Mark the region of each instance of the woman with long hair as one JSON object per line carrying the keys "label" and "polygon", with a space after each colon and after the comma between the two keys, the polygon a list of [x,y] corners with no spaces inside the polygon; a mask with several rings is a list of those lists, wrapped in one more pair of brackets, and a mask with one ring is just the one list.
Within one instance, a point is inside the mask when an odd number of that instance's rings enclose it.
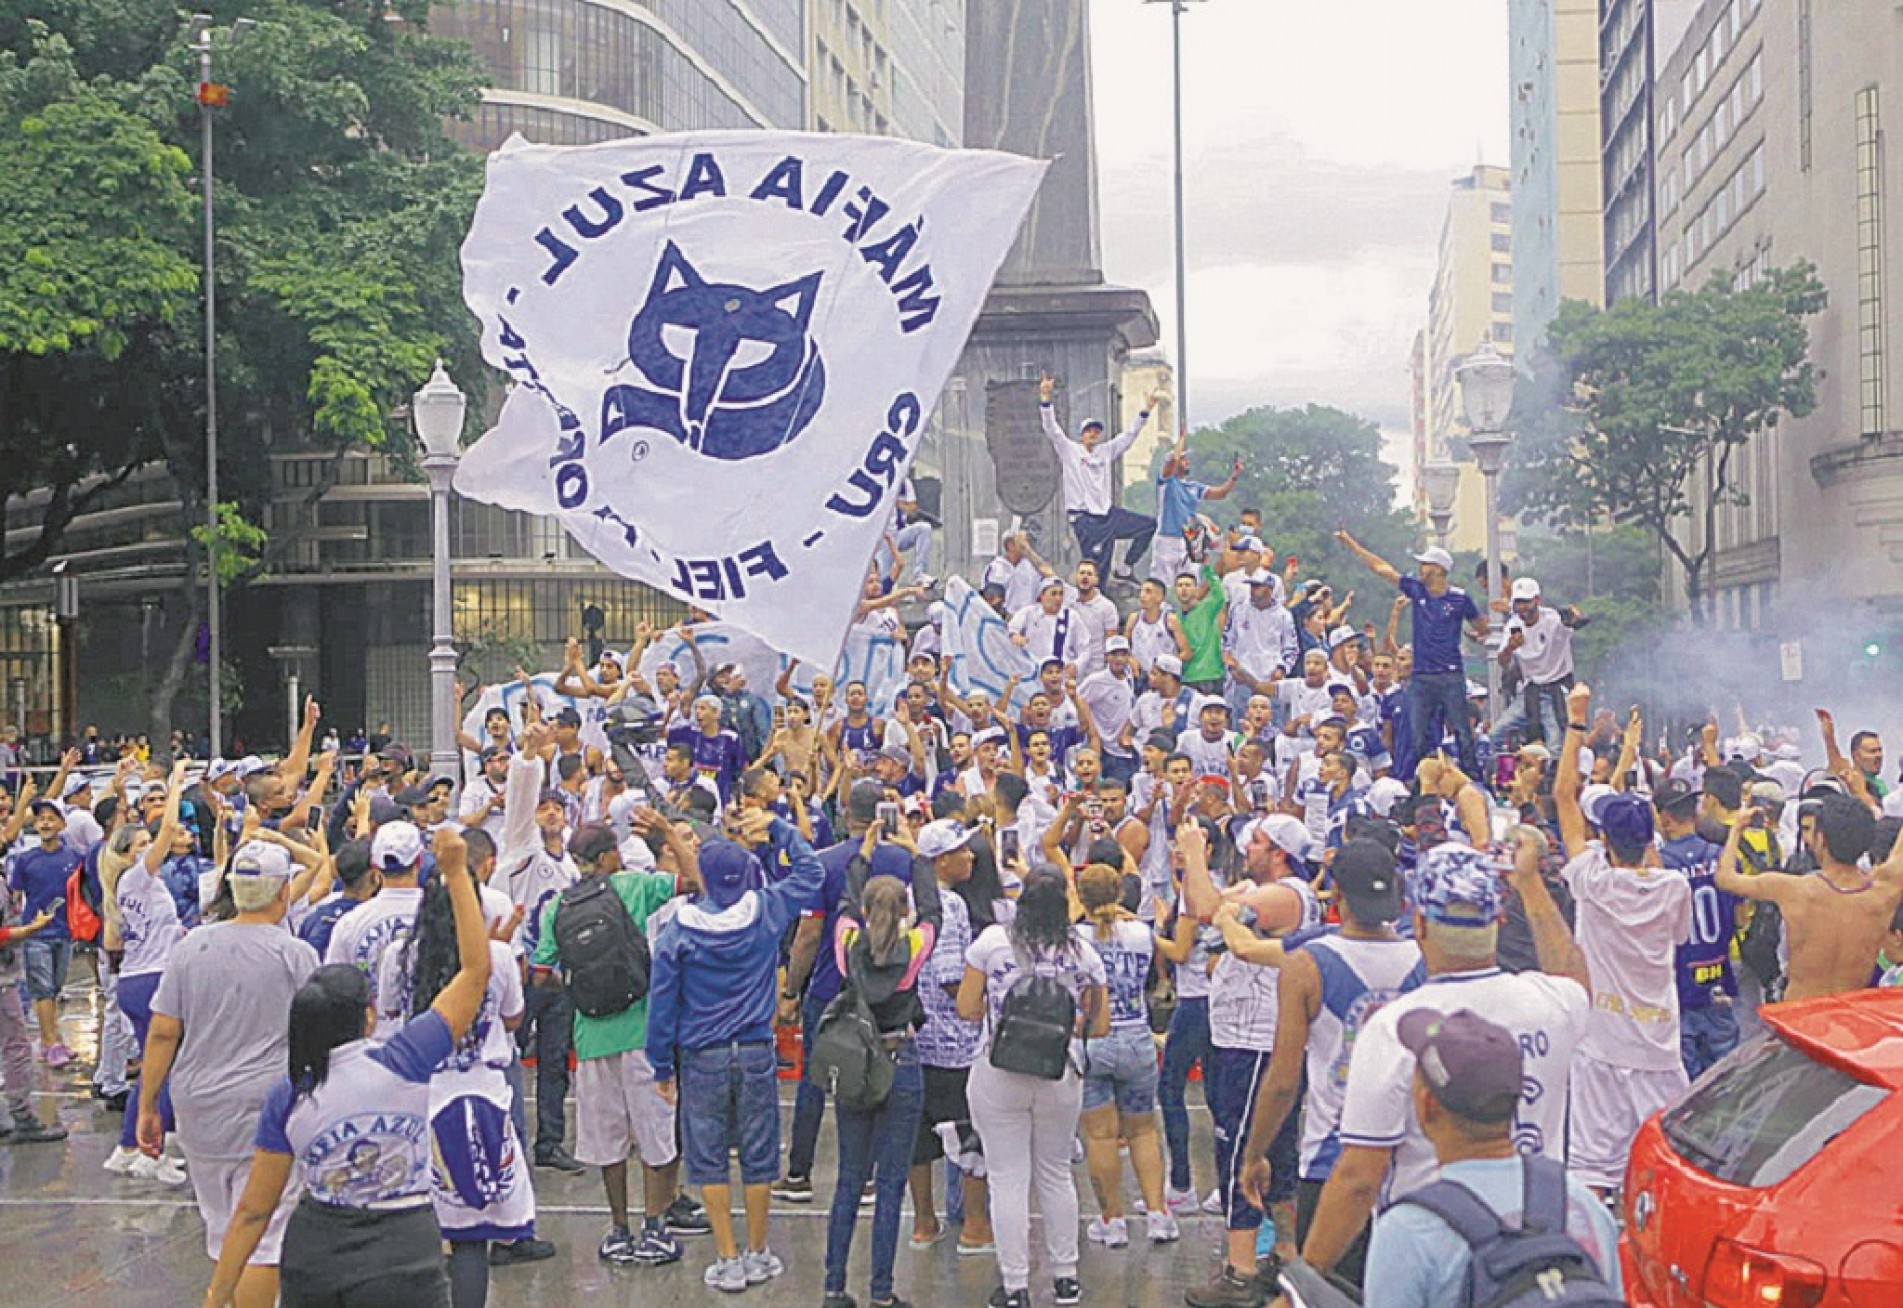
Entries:
{"label": "woman with long hair", "polygon": [[[431,1197],[439,1227],[450,1248],[448,1264],[452,1308],[482,1308],[487,1299],[490,1241],[514,1242],[534,1237],[535,1201],[529,1173],[512,1118],[514,1095],[507,1073],[515,1055],[512,1034],[526,1012],[521,975],[508,944],[491,939],[489,982],[477,1015],[452,1052],[437,1067],[429,1082],[429,1129],[434,1158]],[[427,1011],[460,969],[454,908],[444,876],[438,876],[424,890],[414,928],[399,947],[384,951],[377,990],[383,1021],[392,1025]]]}
{"label": "woman with long hair", "polygon": [[[157,833],[132,821],[116,830],[108,848],[116,863],[123,864],[112,890],[116,911],[118,947],[123,950],[117,981],[118,1004],[132,1024],[135,1051],[144,1051],[152,1025],[152,1000],[174,947],[185,933],[173,895],[161,875],[178,835],[184,761],[174,764]],[[138,1150],[137,1113],[127,1109],[118,1145],[105,1164],[106,1170],[177,1186],[188,1180],[185,1171],[171,1158],[146,1156]],[[161,1085],[158,1102],[165,1133],[175,1132],[176,1122],[169,1086]],[[130,1090],[129,1104],[138,1097],[137,1080]]]}
{"label": "woman with long hair", "polygon": [[280,1287],[282,1308],[448,1308],[449,1294],[431,1196],[430,1080],[476,1019],[487,991],[492,957],[476,889],[466,870],[466,848],[460,836],[445,827],[435,836],[436,865],[452,906],[459,969],[423,1012],[379,1045],[368,1038],[378,1024],[368,979],[352,965],[323,966],[296,992],[289,1018],[289,1075],[270,1092],[260,1118],[253,1164],[204,1300],[206,1308],[228,1308],[241,1271],[268,1224],[296,1164],[301,1164],[301,1199],[284,1235]]}
{"label": "woman with long hair", "polygon": [[1068,878],[1053,868],[1039,865],[1026,876],[1009,926],[988,927],[971,945],[956,1004],[961,1018],[987,1023],[981,1049],[971,1071],[968,1088],[972,1120],[983,1141],[1001,1284],[990,1298],[991,1308],[1029,1308],[1029,1216],[1031,1192],[1036,1190],[1043,1219],[1047,1257],[1057,1305],[1076,1305],[1083,1295],[1078,1280],[1078,1202],[1071,1169],[1071,1152],[1081,1105],[1082,1081],[1073,1062],[1054,1080],[993,1065],[1001,1013],[1014,988],[1033,977],[1048,978],[1070,992],[1075,1015],[1074,1033],[1100,1038],[1109,1032],[1105,966],[1095,947],[1073,934]]}
{"label": "woman with long hair", "polygon": [[[863,886],[842,909],[835,932],[835,956],[841,977],[864,998],[894,1069],[894,1081],[883,1103],[868,1112],[835,1101],[840,1166],[827,1229],[824,1308],[852,1308],[854,1301],[846,1292],[847,1262],[866,1180],[874,1180],[870,1301],[873,1308],[908,1308],[894,1292],[893,1274],[902,1204],[923,1103],[924,1083],[914,1036],[926,1019],[917,987],[922,969],[930,961],[941,917],[940,893],[931,858],[921,855],[921,845],[902,823],[893,842],[911,856],[910,887],[894,875],[869,875],[880,827],[870,827],[849,871],[849,882],[863,878]],[[958,823],[930,823],[919,836],[925,850],[942,850],[961,842],[948,831]]]}
{"label": "woman with long hair", "polygon": [[1146,984],[1156,950],[1151,929],[1123,906],[1123,873],[1105,863],[1090,863],[1077,876],[1076,891],[1085,919],[1074,928],[1078,939],[1093,946],[1104,962],[1111,1025],[1107,1037],[1083,1043],[1082,1125],[1088,1168],[1102,1216],[1088,1228],[1089,1238],[1113,1248],[1128,1244],[1127,1222],[1123,1212],[1120,1142],[1127,1140],[1131,1162],[1147,1211],[1147,1235],[1153,1243],[1173,1242],[1181,1233],[1164,1200],[1163,1162],[1156,1129],[1158,1063],[1146,1005]]}

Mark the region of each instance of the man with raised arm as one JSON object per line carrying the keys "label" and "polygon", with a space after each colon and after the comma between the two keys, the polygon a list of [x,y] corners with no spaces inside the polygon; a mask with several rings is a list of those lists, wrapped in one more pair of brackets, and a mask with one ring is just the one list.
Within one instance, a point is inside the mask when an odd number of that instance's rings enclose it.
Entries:
{"label": "man with raised arm", "polygon": [[[1107,575],[1134,581],[1134,568],[1148,548],[1156,529],[1156,521],[1117,504],[1113,475],[1114,461],[1136,441],[1160,397],[1153,391],[1129,427],[1117,437],[1105,442],[1103,421],[1091,418],[1082,425],[1078,441],[1069,440],[1058,423],[1052,403],[1056,380],[1046,373],[1040,380],[1040,413],[1044,432],[1051,441],[1061,466],[1065,507],[1083,557],[1096,565],[1100,577]],[[1123,566],[1113,571],[1112,564],[1116,541],[1129,541]]]}
{"label": "man with raised arm", "polygon": [[1431,734],[1437,719],[1455,732],[1462,768],[1470,776],[1480,775],[1472,724],[1468,714],[1467,681],[1460,645],[1463,623],[1476,641],[1486,641],[1490,620],[1467,592],[1450,584],[1451,554],[1436,546],[1414,556],[1420,575],[1405,577],[1386,561],[1365,548],[1344,530],[1336,533],[1336,539],[1357,555],[1375,575],[1395,585],[1413,608],[1412,731],[1411,757],[1417,760],[1428,756]]}

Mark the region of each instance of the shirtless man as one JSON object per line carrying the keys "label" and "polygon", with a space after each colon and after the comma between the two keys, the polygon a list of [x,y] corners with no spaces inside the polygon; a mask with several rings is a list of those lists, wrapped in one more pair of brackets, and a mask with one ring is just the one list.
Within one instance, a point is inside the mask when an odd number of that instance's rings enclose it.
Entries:
{"label": "shirtless man", "polygon": [[1800,837],[1818,862],[1818,872],[1806,876],[1769,872],[1745,876],[1738,867],[1741,834],[1762,811],[1748,805],[1735,815],[1714,877],[1718,889],[1746,899],[1778,903],[1786,925],[1789,953],[1787,1000],[1796,1000],[1842,993],[1868,986],[1887,936],[1889,924],[1903,895],[1903,841],[1879,867],[1866,871],[1858,864],[1873,843],[1875,820],[1870,808],[1846,796],[1824,795],[1800,818]]}

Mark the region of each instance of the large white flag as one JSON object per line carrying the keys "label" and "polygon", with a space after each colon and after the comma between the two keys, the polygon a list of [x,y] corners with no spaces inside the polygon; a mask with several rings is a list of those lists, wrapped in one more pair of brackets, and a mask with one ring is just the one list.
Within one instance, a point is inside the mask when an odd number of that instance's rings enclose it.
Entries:
{"label": "large white flag", "polygon": [[658,136],[577,148],[510,143],[489,157],[487,184],[462,252],[466,301],[481,321],[484,356],[515,380],[495,428],[466,454],[454,484],[463,496],[554,517],[606,566],[699,606],[806,663],[834,664],[897,487],[1046,165],[1006,153],[946,150],[888,138],[761,132],[712,132]]}

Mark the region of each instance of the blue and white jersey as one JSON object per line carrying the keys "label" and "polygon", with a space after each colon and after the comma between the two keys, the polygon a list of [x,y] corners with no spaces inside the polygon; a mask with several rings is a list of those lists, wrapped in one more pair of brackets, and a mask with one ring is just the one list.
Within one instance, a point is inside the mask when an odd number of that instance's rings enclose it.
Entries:
{"label": "blue and white jersey", "polygon": [[332,1050],[325,1080],[305,1094],[298,1094],[287,1076],[268,1093],[257,1127],[256,1148],[290,1155],[300,1167],[304,1195],[317,1202],[337,1207],[397,1209],[423,1206],[431,1190],[430,1079],[437,1066],[451,1053],[453,1043],[447,1021],[432,1011],[405,1024],[385,1043],[357,1040]]}
{"label": "blue and white jersey", "polygon": [[173,896],[165,882],[150,871],[142,858],[125,869],[115,887],[124,956],[118,973],[122,978],[162,973],[175,946],[185,933]]}
{"label": "blue and white jersey", "polygon": [[[400,948],[413,929],[423,893],[419,887],[385,887],[358,908],[337,921],[323,960],[328,964],[350,964],[363,973],[370,984],[372,1006],[380,1011],[378,988],[382,978],[382,964],[385,953],[393,948]],[[377,1036],[382,1039],[387,1029],[380,1020]]]}
{"label": "blue and white jersey", "polygon": [[1358,940],[1333,933],[1310,941],[1299,951],[1313,960],[1321,980],[1321,1007],[1310,1025],[1306,1049],[1307,1084],[1300,1154],[1300,1178],[1320,1182],[1330,1175],[1341,1150],[1339,1127],[1349,1068],[1357,1036],[1366,1020],[1397,995],[1413,990],[1426,980],[1425,968],[1418,947],[1411,941]]}
{"label": "blue and white jersey", "polygon": [[1141,922],[1125,920],[1116,922],[1109,938],[1101,938],[1094,923],[1087,921],[1077,924],[1073,929],[1078,940],[1093,947],[1104,962],[1112,1031],[1148,1029],[1149,1018],[1145,998],[1146,984],[1154,954],[1155,940],[1150,928]]}

